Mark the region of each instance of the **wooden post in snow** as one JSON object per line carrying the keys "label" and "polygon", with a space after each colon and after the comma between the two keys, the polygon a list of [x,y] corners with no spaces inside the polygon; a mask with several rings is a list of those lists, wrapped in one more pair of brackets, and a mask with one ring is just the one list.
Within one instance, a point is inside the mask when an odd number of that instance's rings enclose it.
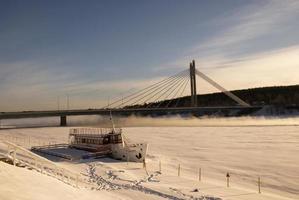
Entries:
{"label": "wooden post in snow", "polygon": [[129,165],[129,154],[128,149],[126,150],[127,156],[127,165]]}
{"label": "wooden post in snow", "polygon": [[261,193],[261,179],[262,178],[258,177],[258,191],[260,195]]}
{"label": "wooden post in snow", "polygon": [[13,165],[16,166],[16,148],[14,148],[13,155]]}
{"label": "wooden post in snow", "polygon": [[56,175],[56,176],[59,180],[59,171],[58,167],[55,167]]}
{"label": "wooden post in snow", "polygon": [[7,152],[9,155],[10,151],[10,145],[8,143],[7,148]]}
{"label": "wooden post in snow", "polygon": [[79,177],[80,176],[76,175],[76,181],[75,179],[76,183],[76,187],[78,188],[78,185]]}
{"label": "wooden post in snow", "polygon": [[62,180],[64,183],[64,171],[65,170],[61,169]]}
{"label": "wooden post in snow", "polygon": [[162,173],[161,165],[161,161],[159,161],[159,172]]}
{"label": "wooden post in snow", "polygon": [[230,174],[228,173],[226,174],[227,182],[227,187],[230,187],[230,181],[229,183],[230,179]]}
{"label": "wooden post in snow", "polygon": [[202,170],[203,169],[199,168],[198,173],[198,179],[201,183],[202,177]]}
{"label": "wooden post in snow", "polygon": [[145,160],[144,158],[142,162],[143,164],[143,169],[147,170],[146,169],[146,165]]}
{"label": "wooden post in snow", "polygon": [[144,168],[147,175],[149,175],[149,172],[148,174],[145,158],[143,161],[143,168]]}
{"label": "wooden post in snow", "polygon": [[71,175],[69,174],[67,175],[68,183],[71,184]]}

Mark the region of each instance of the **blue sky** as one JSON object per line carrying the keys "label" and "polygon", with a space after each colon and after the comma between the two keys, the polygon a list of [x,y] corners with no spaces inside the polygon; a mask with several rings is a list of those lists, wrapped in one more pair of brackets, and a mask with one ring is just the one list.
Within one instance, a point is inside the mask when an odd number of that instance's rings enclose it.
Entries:
{"label": "blue sky", "polygon": [[[222,0],[193,0],[121,1],[45,0],[30,1],[0,0],[0,111],[24,110],[56,109],[58,97],[62,108],[65,104],[66,94],[70,96],[72,108],[100,107],[106,104],[108,97],[112,98],[133,88],[137,89],[186,69],[191,59],[195,59],[199,69],[228,89],[234,89],[264,86],[298,84],[299,72],[299,2],[295,0]],[[198,79],[198,93],[215,92],[214,88]]]}

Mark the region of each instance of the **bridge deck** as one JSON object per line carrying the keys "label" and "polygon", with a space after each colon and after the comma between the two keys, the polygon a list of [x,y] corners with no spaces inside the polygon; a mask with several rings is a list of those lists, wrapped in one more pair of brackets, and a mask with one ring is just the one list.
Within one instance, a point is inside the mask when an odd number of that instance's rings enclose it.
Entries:
{"label": "bridge deck", "polygon": [[227,107],[198,107],[164,108],[148,108],[126,109],[96,109],[70,110],[38,111],[34,111],[12,112],[4,112],[0,113],[0,119],[13,119],[30,118],[53,117],[71,116],[86,115],[109,115],[111,111],[115,115],[119,115],[142,114],[178,114],[193,113],[221,111],[234,110],[257,110],[262,108],[262,106],[250,106],[246,107],[242,106],[229,106]]}

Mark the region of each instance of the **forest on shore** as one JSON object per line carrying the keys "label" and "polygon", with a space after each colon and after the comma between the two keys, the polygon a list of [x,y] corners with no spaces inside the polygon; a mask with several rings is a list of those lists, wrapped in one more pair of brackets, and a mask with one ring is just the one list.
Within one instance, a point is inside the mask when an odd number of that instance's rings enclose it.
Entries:
{"label": "forest on shore", "polygon": [[[238,90],[230,91],[234,94],[243,100],[251,105],[255,105],[259,106],[263,105],[284,106],[299,106],[299,85],[292,85],[290,86],[278,86],[268,87],[254,88]],[[220,93],[216,93],[197,95],[198,106],[202,107],[217,106],[234,106],[238,104],[223,93],[219,92]],[[190,96],[186,96],[175,99],[166,100],[149,104],[138,105],[130,106],[130,108],[157,107],[186,107],[190,106]]]}

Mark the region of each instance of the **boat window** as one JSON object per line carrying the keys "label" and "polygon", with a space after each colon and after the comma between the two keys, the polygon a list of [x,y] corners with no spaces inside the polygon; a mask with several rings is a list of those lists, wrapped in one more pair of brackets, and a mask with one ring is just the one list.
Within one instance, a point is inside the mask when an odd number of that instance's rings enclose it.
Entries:
{"label": "boat window", "polygon": [[109,144],[109,138],[105,137],[103,143],[105,144]]}

